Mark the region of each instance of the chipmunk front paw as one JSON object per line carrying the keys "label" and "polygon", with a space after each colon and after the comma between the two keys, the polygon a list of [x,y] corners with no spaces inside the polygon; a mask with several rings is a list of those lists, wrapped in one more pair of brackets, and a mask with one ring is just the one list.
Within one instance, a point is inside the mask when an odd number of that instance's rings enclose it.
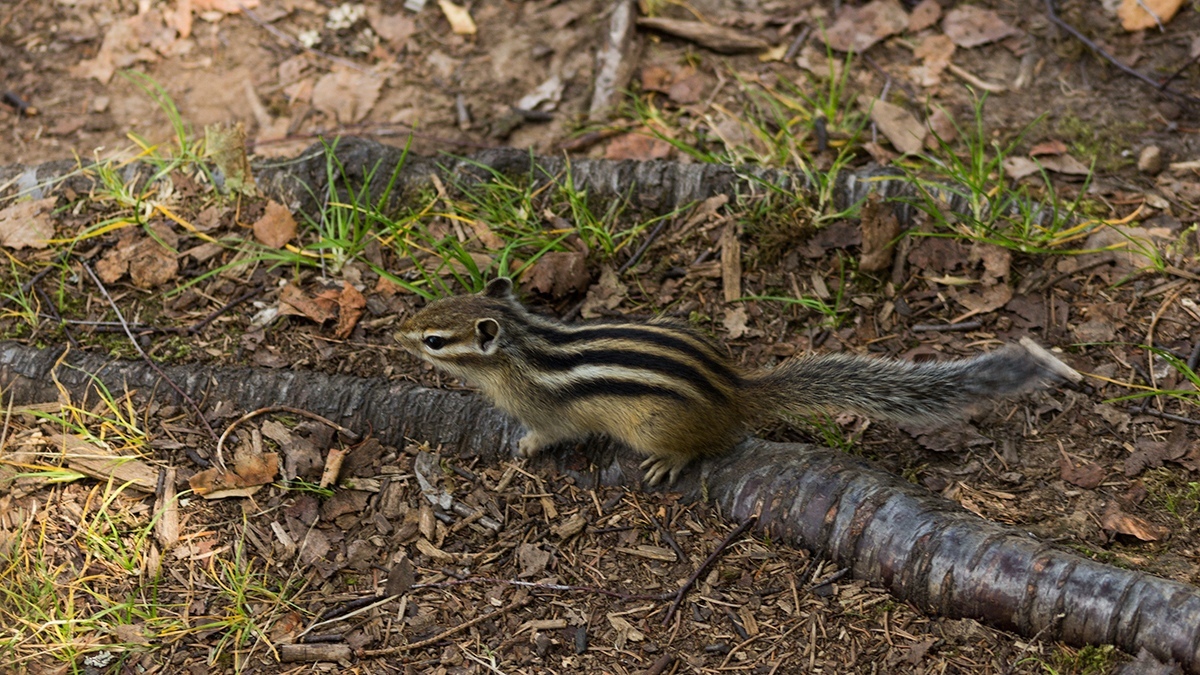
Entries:
{"label": "chipmunk front paw", "polygon": [[648,458],[641,463],[640,467],[645,470],[645,482],[652,487],[658,485],[666,477],[668,486],[673,485],[682,469],[688,464],[688,460],[683,458],[659,456],[654,456]]}
{"label": "chipmunk front paw", "polygon": [[531,458],[541,453],[548,445],[543,439],[533,432],[529,432],[519,440],[518,447],[518,455],[525,458]]}

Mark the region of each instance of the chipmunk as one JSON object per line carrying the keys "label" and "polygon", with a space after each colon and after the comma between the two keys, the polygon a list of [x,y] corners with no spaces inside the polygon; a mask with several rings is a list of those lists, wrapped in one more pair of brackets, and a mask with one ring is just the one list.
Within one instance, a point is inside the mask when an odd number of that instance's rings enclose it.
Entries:
{"label": "chipmunk", "polygon": [[1052,381],[1079,377],[1068,366],[1029,340],[963,361],[919,363],[844,355],[806,356],[789,360],[772,370],[752,373],[737,366],[712,341],[688,326],[667,320],[566,324],[528,312],[515,298],[509,278],[491,280],[482,293],[450,297],[433,302],[407,320],[395,336],[402,346],[423,360],[478,387],[495,405],[518,419],[528,432],[519,442],[519,454],[529,458],[556,443],[597,433],[608,435],[647,457],[641,466],[651,487],[666,477],[671,485],[690,460],[724,453],[743,439],[755,422],[772,415],[848,411],[910,424],[955,419],[973,402],[1017,394]]}

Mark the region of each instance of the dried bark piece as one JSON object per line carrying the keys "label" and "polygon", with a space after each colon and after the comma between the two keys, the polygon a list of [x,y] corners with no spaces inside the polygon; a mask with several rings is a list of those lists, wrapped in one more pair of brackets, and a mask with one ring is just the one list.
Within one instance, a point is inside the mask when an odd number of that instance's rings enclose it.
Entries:
{"label": "dried bark piece", "polygon": [[733,54],[763,50],[769,48],[770,44],[766,41],[731,28],[694,21],[688,21],[656,17],[639,17],[636,25],[659,31],[697,44],[718,53]]}

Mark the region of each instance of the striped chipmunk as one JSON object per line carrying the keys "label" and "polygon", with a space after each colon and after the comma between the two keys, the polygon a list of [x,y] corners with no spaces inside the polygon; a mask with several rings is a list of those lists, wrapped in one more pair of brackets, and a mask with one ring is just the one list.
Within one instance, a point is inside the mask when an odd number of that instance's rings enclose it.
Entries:
{"label": "striped chipmunk", "polygon": [[737,366],[721,348],[689,326],[667,320],[567,324],[528,312],[515,298],[509,278],[492,280],[482,293],[450,297],[432,302],[405,322],[396,336],[403,347],[422,359],[480,389],[496,406],[520,420],[528,433],[519,441],[519,453],[528,458],[559,442],[595,434],[606,434],[648,457],[642,465],[648,484],[671,483],[692,459],[722,454],[743,439],[756,422],[773,415],[847,411],[905,423],[932,423],[962,417],[971,403],[1023,393],[1045,384],[1079,376],[1065,364],[1030,340],[965,360],[922,363],[844,355],[808,356],[790,359],[773,370],[749,371]]}

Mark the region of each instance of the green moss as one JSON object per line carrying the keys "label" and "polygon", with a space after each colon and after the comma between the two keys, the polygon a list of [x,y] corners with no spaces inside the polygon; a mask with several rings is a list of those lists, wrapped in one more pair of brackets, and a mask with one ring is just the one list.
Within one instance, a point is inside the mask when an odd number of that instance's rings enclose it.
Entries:
{"label": "green moss", "polygon": [[1102,172],[1113,172],[1135,163],[1129,139],[1138,137],[1146,128],[1145,123],[1140,121],[1114,122],[1099,127],[1071,113],[1068,113],[1054,122],[1053,133],[1069,145],[1069,151],[1077,159],[1085,163],[1095,160],[1095,170]]}

